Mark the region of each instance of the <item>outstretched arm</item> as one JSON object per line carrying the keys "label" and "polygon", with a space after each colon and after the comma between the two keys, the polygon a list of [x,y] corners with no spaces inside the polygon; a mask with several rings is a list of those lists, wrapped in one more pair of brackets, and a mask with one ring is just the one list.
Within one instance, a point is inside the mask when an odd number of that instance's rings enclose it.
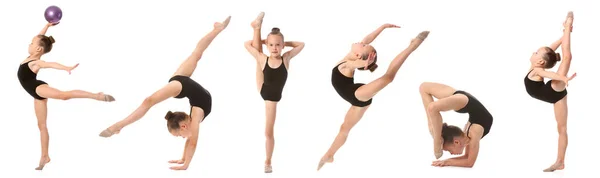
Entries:
{"label": "outstretched arm", "polygon": [[360,43],[369,44],[374,41],[383,30],[387,28],[400,28],[399,26],[391,24],[385,24],[381,26],[374,31],[369,34],[365,37],[363,39]]}
{"label": "outstretched arm", "polygon": [[284,43],[285,47],[286,46],[294,48],[283,54],[282,58],[289,60],[291,59],[300,53],[303,49],[305,45],[305,43],[303,42],[291,41],[289,41]]}
{"label": "outstretched arm", "polygon": [[50,23],[47,23],[44,27],[39,33],[38,35],[45,35],[47,31],[49,28],[50,27],[54,25]]}
{"label": "outstretched arm", "polygon": [[561,45],[562,43],[562,38],[563,40],[562,36],[561,38],[554,42],[549,46],[552,50],[556,51]]}
{"label": "outstretched arm", "polygon": [[[565,76],[560,75],[554,72],[547,71],[540,68],[537,68],[535,69],[531,72],[535,74],[533,75],[537,75],[545,78],[549,78],[553,80],[563,81],[564,82],[568,82],[569,80],[569,78]],[[564,45],[563,48],[564,50]]]}
{"label": "outstretched arm", "polygon": [[40,60],[36,61],[35,60],[34,66],[36,65],[41,68],[50,68],[60,70],[69,71],[76,67],[77,65],[73,66],[75,67],[70,67],[63,65],[59,63],[53,62],[47,62]]}

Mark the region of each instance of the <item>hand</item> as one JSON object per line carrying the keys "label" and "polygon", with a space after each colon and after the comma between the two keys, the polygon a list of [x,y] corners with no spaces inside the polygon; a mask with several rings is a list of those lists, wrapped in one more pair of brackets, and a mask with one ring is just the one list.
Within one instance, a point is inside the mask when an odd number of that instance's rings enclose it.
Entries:
{"label": "hand", "polygon": [[437,161],[433,161],[431,165],[432,166],[438,167],[442,167],[446,166],[446,160],[435,160]]}
{"label": "hand", "polygon": [[172,160],[168,161],[168,163],[175,164],[184,164],[185,162],[185,160],[183,159],[179,159],[181,160]]}
{"label": "hand", "polygon": [[57,23],[48,23],[45,25],[49,27],[58,25],[60,22],[55,22]]}
{"label": "hand", "polygon": [[368,69],[369,64],[371,64],[374,60],[377,55],[375,52],[371,52],[373,53],[370,53],[367,59],[366,61],[365,59],[365,64],[364,69]]}
{"label": "hand", "polygon": [[186,170],[188,167],[188,165],[183,165],[181,166],[173,166],[169,168],[172,170]]}
{"label": "hand", "polygon": [[228,25],[230,21],[231,17],[232,16],[228,16],[223,22],[215,22],[214,25],[214,29],[221,31],[225,29]]}
{"label": "hand", "polygon": [[387,23],[381,26],[384,28],[400,28],[400,26],[392,24]]}
{"label": "hand", "polygon": [[562,81],[566,83],[566,86],[570,85],[568,84],[570,80],[574,79],[576,77],[577,73],[575,73],[573,74],[564,81]]}
{"label": "hand", "polygon": [[73,70],[78,67],[79,63],[73,66],[68,69],[67,68],[67,72],[69,73],[70,76],[72,70]]}

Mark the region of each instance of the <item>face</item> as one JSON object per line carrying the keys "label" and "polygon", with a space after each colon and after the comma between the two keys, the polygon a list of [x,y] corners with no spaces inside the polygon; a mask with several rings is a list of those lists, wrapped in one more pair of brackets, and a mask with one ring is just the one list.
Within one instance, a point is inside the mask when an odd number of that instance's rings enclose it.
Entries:
{"label": "face", "polygon": [[450,154],[454,155],[458,155],[463,154],[463,151],[466,146],[466,142],[462,139],[456,139],[451,143],[446,144],[443,146],[443,150],[450,152]]}
{"label": "face", "polygon": [[284,47],[284,42],[281,36],[277,35],[269,35],[267,38],[266,42],[267,48],[272,56],[280,56],[282,51]]}
{"label": "face", "polygon": [[176,130],[171,130],[170,132],[173,136],[178,137],[189,138],[192,134],[189,128],[189,122],[183,121],[181,122],[180,123],[180,128]]}
{"label": "face", "polygon": [[533,64],[539,65],[543,65],[544,61],[542,57],[543,57],[544,54],[548,52],[548,50],[544,47],[542,47],[540,48],[532,54],[531,59],[530,57],[530,62]]}
{"label": "face", "polygon": [[[351,47],[351,53],[357,57],[357,58],[361,58],[363,54],[372,52],[374,49],[371,45],[363,43],[353,43]],[[372,64],[371,63],[374,61],[370,61],[367,65],[367,66]],[[362,59],[365,60],[367,59]]]}
{"label": "face", "polygon": [[40,45],[39,47],[40,39],[42,38],[38,37],[34,37],[29,45],[28,50],[29,54],[32,55],[38,53],[43,50],[42,49]]}

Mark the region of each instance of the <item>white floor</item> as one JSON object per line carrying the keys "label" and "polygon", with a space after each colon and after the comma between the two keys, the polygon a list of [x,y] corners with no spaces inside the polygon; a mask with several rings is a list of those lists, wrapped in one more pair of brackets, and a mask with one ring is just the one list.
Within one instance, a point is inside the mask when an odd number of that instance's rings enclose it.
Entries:
{"label": "white floor", "polygon": [[[319,1],[318,5],[297,1],[264,1],[254,4],[244,1],[222,1],[203,4],[197,0],[169,4],[165,1],[144,3],[146,7],[141,7],[139,3],[110,1],[80,2],[57,0],[49,1],[0,3],[0,15],[3,26],[0,30],[0,77],[3,82],[4,98],[0,100],[3,113],[0,129],[0,177],[103,177],[150,176],[173,177],[257,177],[290,178],[371,176],[378,177],[425,177],[436,176],[459,177],[597,177],[597,127],[600,123],[593,104],[597,100],[595,80],[597,76],[597,20],[600,16],[591,1],[543,1],[513,2],[501,1],[481,3],[474,1],[379,1],[375,2],[359,1],[336,5],[328,1]],[[110,139],[98,138],[98,133],[134,110],[144,98],[168,82],[169,77],[192,50],[199,39],[212,28],[213,22],[222,20],[232,14],[231,24],[209,47],[193,77],[213,94],[213,111],[202,125],[199,145],[190,168],[186,171],[169,171],[167,161],[180,158],[185,140],[173,137],[168,133],[163,116],[167,110],[190,112],[187,100],[170,99],[156,106],[141,120]],[[490,134],[483,139],[477,165],[471,169],[430,167],[433,156],[426,120],[418,92],[418,84],[425,81],[441,82],[471,93],[481,100],[496,117]],[[353,130],[346,144],[336,156],[335,163],[326,165],[320,172],[316,172],[317,162],[333,140],[349,106],[335,93],[330,83],[331,68],[350,50],[350,44],[359,40],[383,23],[395,23],[403,28],[385,30],[373,44],[379,52],[379,69],[373,73],[363,72],[355,74],[358,82],[368,82],[383,74],[392,58],[420,31],[431,30],[431,35],[401,68],[395,81],[375,97],[373,104],[362,120]],[[63,71],[46,70],[39,73],[39,78],[62,90],[80,89],[111,94],[118,100],[114,104],[85,100],[49,101],[48,125],[51,137],[50,154],[52,161],[43,171],[34,171],[40,155],[39,136],[31,97],[20,87],[16,78],[17,65],[26,57],[29,41],[45,24],[41,11],[53,4],[60,6],[64,12],[62,23],[47,32],[56,38],[54,50],[42,59],[70,65],[81,63],[71,76]],[[569,145],[565,171],[542,173],[556,158],[557,136],[552,106],[530,98],[524,90],[523,79],[529,66],[528,59],[535,50],[560,38],[563,20],[570,9],[576,16],[572,40],[573,60],[570,73],[577,72],[578,76],[569,86]],[[307,46],[292,62],[283,100],[279,105],[276,127],[276,150],[273,160],[274,174],[263,175],[264,147],[264,107],[255,85],[255,62],[241,45],[252,37],[251,21],[261,11],[266,11],[263,35],[275,26],[281,28],[286,40],[305,41]],[[468,116],[449,112],[444,114],[445,122],[463,127]]]}

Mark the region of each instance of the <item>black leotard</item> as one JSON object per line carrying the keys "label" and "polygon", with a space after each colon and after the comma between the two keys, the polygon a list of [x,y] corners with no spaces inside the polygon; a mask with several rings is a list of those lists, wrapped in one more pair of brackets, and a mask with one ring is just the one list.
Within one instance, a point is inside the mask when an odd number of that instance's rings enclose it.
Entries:
{"label": "black leotard", "polygon": [[[204,88],[199,84],[189,77],[185,76],[177,75],[170,78],[169,82],[173,81],[177,81],[181,83],[182,87],[181,91],[178,95],[173,98],[182,98],[187,97],[191,106],[200,107],[204,112],[204,116],[203,120],[210,114],[212,107],[212,98],[210,93]],[[191,116],[191,110],[190,113]]]}
{"label": "black leotard", "polygon": [[46,84],[48,84],[46,82],[39,80],[37,80],[37,74],[32,71],[29,67],[28,64],[35,60],[31,60],[29,61],[24,63],[20,65],[18,71],[17,75],[20,83],[27,93],[28,93],[34,98],[38,100],[45,100],[46,98],[39,96],[36,92],[36,88],[41,85]]}
{"label": "black leotard", "polygon": [[456,112],[461,113],[468,113],[469,115],[469,122],[471,123],[467,129],[467,137],[470,128],[472,124],[476,124],[480,125],[484,128],[484,132],[482,136],[482,138],[486,136],[489,133],[493,123],[493,117],[489,112],[483,105],[482,103],[469,93],[464,91],[458,90],[454,92],[454,95],[458,94],[462,94],[468,97],[468,102],[466,106],[461,109],[456,111]]}
{"label": "black leotard", "polygon": [[268,64],[269,57],[267,57],[264,69],[263,70],[263,74],[264,78],[260,93],[264,100],[277,102],[281,100],[283,91],[287,78],[288,74],[287,70],[283,61],[279,67],[275,68],[271,68]]}
{"label": "black leotard", "polygon": [[371,99],[365,102],[366,101],[361,101],[357,99],[355,95],[355,91],[364,84],[360,83],[354,83],[354,78],[352,77],[347,77],[345,76],[339,71],[338,66],[346,62],[342,62],[334,67],[332,71],[331,81],[333,86],[338,94],[345,100],[354,106],[361,107],[369,106],[371,104],[373,99]]}
{"label": "black leotard", "polygon": [[566,89],[562,91],[559,92],[554,90],[551,85],[552,80],[549,80],[549,81],[545,83],[542,81],[534,81],[530,79],[528,77],[531,72],[530,70],[525,77],[524,82],[526,90],[529,95],[534,98],[545,102],[554,104],[562,99],[567,95],[567,91]]}

